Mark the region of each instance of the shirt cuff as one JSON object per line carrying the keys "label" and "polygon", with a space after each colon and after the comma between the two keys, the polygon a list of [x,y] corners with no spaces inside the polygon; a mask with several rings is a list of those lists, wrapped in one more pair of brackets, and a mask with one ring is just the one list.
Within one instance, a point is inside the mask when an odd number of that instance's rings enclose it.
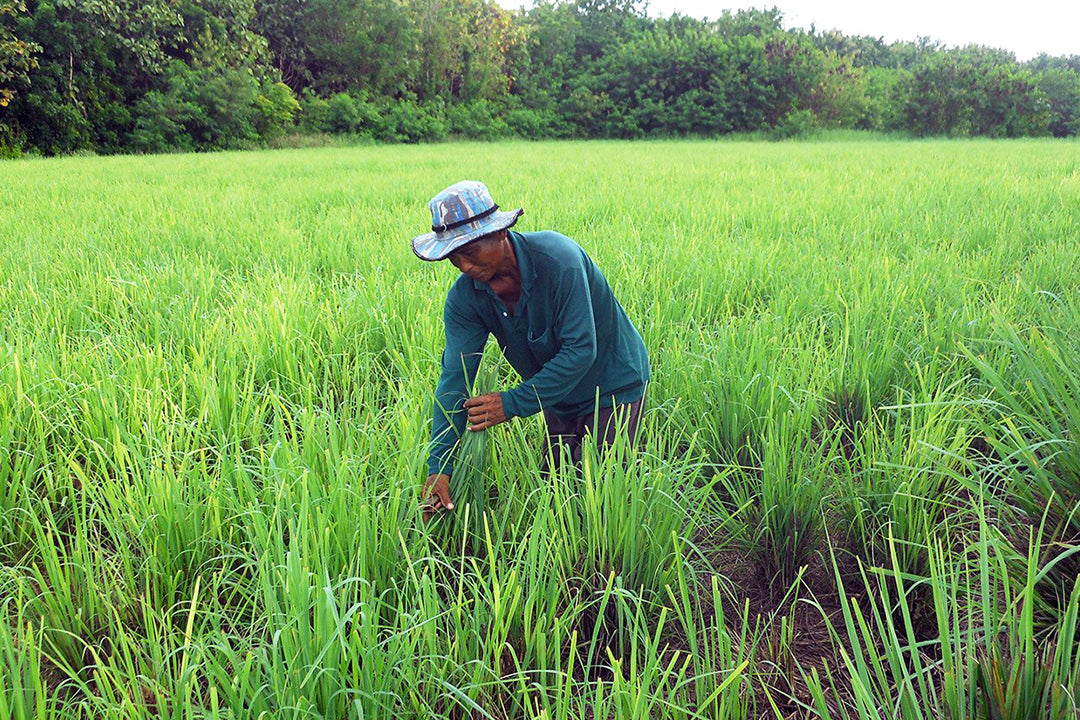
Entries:
{"label": "shirt cuff", "polygon": [[500,394],[504,415],[507,420],[520,416],[520,410],[515,399],[510,395],[509,391],[504,391],[499,393]]}
{"label": "shirt cuff", "polygon": [[429,454],[427,466],[429,475],[436,474],[445,474],[452,477],[455,460],[455,452],[456,448],[440,448],[433,451]]}

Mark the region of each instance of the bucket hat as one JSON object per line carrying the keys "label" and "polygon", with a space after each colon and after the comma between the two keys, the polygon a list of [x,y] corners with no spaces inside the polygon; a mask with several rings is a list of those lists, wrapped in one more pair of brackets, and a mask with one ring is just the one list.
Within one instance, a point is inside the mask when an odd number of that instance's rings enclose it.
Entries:
{"label": "bucket hat", "polygon": [[512,226],[523,213],[521,208],[511,211],[499,211],[484,183],[477,181],[462,181],[448,187],[433,197],[429,203],[432,219],[432,231],[412,238],[412,249],[419,258],[428,261],[442,260],[459,248],[473,241]]}

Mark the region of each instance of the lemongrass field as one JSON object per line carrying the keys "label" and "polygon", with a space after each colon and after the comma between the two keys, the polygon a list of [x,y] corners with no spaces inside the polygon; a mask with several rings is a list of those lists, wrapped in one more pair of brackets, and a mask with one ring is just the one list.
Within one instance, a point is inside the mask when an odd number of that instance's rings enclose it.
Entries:
{"label": "lemongrass field", "polygon": [[[1080,697],[1080,144],[1060,141],[841,141],[804,143],[698,142],[499,143],[15,161],[0,167],[0,718],[903,718],[1076,718]],[[451,488],[458,508],[425,528],[417,508],[442,343],[442,302],[457,270],[416,260],[407,241],[430,225],[427,199],[460,179],[483,179],[503,208],[525,207],[517,230],[555,229],[579,241],[597,262],[648,345],[654,375],[640,445],[587,456],[579,474],[541,475],[542,420],[534,416],[465,439]],[[483,391],[509,387],[516,378],[491,345],[479,378]]]}

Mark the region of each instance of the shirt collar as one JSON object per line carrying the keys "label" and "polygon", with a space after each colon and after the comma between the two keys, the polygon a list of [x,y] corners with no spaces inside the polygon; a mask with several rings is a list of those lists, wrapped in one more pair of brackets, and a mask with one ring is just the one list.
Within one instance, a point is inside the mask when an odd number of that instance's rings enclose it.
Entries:
{"label": "shirt collar", "polygon": [[[536,276],[525,238],[521,234],[508,229],[508,236],[514,251],[515,257],[522,280],[522,296],[528,295],[533,286]],[[471,280],[475,290],[482,290],[493,294],[488,284],[475,280]]]}

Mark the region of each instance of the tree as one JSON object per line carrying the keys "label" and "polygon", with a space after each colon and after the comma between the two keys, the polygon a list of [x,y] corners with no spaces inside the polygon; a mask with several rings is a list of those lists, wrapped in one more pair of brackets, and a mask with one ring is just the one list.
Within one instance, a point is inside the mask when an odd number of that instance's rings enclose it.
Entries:
{"label": "tree", "polygon": [[783,14],[779,8],[774,7],[769,9],[742,9],[733,13],[729,10],[724,10],[721,16],[712,22],[712,27],[722,36],[728,38],[750,36],[760,38],[764,38],[784,31],[783,24]]}
{"label": "tree", "polygon": [[818,48],[826,52],[832,52],[841,57],[850,57],[852,66],[859,67],[888,66],[889,62],[889,48],[881,37],[850,35],[845,35],[838,30],[830,30],[823,32],[818,32],[812,24],[808,34]]}
{"label": "tree", "polygon": [[496,100],[505,96],[509,88],[509,75],[510,67],[507,58],[513,46],[521,41],[521,33],[514,27],[512,16],[492,0],[475,0],[462,3],[466,14],[466,27],[463,46],[460,85],[456,98],[466,101],[483,100]]}
{"label": "tree", "polygon": [[1045,53],[1042,53],[1024,65],[1034,72],[1041,72],[1050,69],[1061,69],[1070,70],[1080,74],[1080,55],[1060,56],[1051,56]]}
{"label": "tree", "polygon": [[1050,133],[1056,137],[1062,137],[1080,134],[1080,73],[1062,66],[1048,68],[1039,74],[1038,86],[1048,102],[1049,120],[1047,126]]}
{"label": "tree", "polygon": [[642,0],[575,0],[573,7],[581,28],[576,38],[575,59],[579,62],[594,61],[626,40],[636,32],[642,30],[648,24]]}
{"label": "tree", "polygon": [[16,16],[21,13],[26,13],[25,3],[21,0],[4,0],[0,5],[0,70],[0,107],[6,107],[14,96],[18,87],[26,87],[29,83],[29,73],[37,67],[36,53],[41,50],[39,45],[19,38],[12,27]]}
{"label": "tree", "polygon": [[824,55],[803,35],[778,33],[766,39],[764,48],[767,86],[771,88],[769,109],[766,113],[766,122],[771,128],[791,112],[802,110],[811,110],[813,92],[822,82],[827,72]]}
{"label": "tree", "polygon": [[827,128],[856,127],[865,117],[868,111],[867,82],[862,68],[854,67],[852,55],[839,55],[834,51],[830,50],[823,53],[824,69],[816,86],[811,90],[808,107],[813,113],[817,124]]}
{"label": "tree", "polygon": [[668,19],[656,21],[651,29],[638,34],[609,54],[604,66],[605,88],[620,111],[614,134],[629,136],[641,134],[651,135],[714,134],[731,130],[731,122],[726,112],[727,89],[722,71],[727,57],[728,43],[701,21],[675,15]]}
{"label": "tree", "polygon": [[400,96],[406,90],[413,53],[413,30],[406,8],[395,0],[310,0],[305,16],[305,37],[314,89],[325,94],[362,89],[378,95]]}
{"label": "tree", "polygon": [[274,65],[280,74],[282,81],[297,92],[309,86],[314,78],[310,65],[312,58],[307,38],[308,28],[307,8],[311,4],[306,0],[258,0],[255,4],[255,15],[252,22],[252,31],[265,38]]}
{"label": "tree", "polygon": [[503,99],[508,92],[512,69],[514,47],[523,41],[524,31],[514,26],[513,16],[492,0],[412,0],[409,6],[413,25],[416,29],[414,53],[417,70],[410,87],[422,102],[438,97],[445,103]]}
{"label": "tree", "polygon": [[725,11],[711,22],[678,15],[653,20],[646,14],[647,0],[539,0],[529,11],[507,12],[493,0],[0,0],[0,148],[29,146],[51,154],[89,147],[101,152],[243,146],[289,132],[298,111],[304,131],[362,133],[379,139],[415,141],[453,135],[494,138],[510,133],[532,136],[638,137],[768,130],[777,137],[815,127],[856,127],[933,134],[1005,136],[1076,133],[1080,128],[1080,56],[1042,56],[1022,65],[1008,51],[975,46],[949,50],[929,38],[886,44],[881,38],[785,28],[780,9]]}
{"label": "tree", "polygon": [[19,36],[41,48],[35,59],[38,65],[30,76],[30,89],[12,98],[8,110],[8,123],[32,146],[50,153],[67,152],[86,146],[117,148],[130,117],[127,108],[125,86],[137,85],[137,64],[107,29],[99,24],[97,16],[83,12],[63,0],[42,0],[29,4],[27,14],[18,18],[17,29]]}
{"label": "tree", "polygon": [[522,27],[522,43],[511,48],[511,64],[512,92],[522,97],[531,107],[551,107],[559,97],[565,95],[568,81],[576,72],[576,51],[579,35],[583,32],[579,15],[571,4],[539,0],[519,21]]}
{"label": "tree", "polygon": [[907,70],[900,68],[876,66],[865,68],[863,73],[866,89],[866,111],[862,119],[857,124],[858,128],[882,131],[901,130],[905,128],[902,117],[905,88],[909,87],[911,73]]}
{"label": "tree", "polygon": [[906,98],[903,111],[904,125],[919,134],[980,135],[1012,137],[1045,133],[1049,120],[1047,104],[1029,72],[1019,67],[1011,53],[972,46],[929,56],[913,69],[904,89]]}
{"label": "tree", "polygon": [[238,147],[264,139],[277,137],[292,126],[295,114],[299,107],[290,89],[282,83],[260,82],[249,69],[220,67],[195,68],[175,59],[167,70],[168,80],[164,89],[151,91],[140,100],[135,109],[136,119],[130,142],[136,149],[154,152],[170,149],[193,150]]}
{"label": "tree", "polygon": [[183,32],[171,55],[196,68],[211,67],[222,69],[249,69],[260,80],[281,79],[270,72],[271,62],[266,40],[252,29],[256,14],[254,0],[166,0],[179,3],[179,11],[183,21]]}

